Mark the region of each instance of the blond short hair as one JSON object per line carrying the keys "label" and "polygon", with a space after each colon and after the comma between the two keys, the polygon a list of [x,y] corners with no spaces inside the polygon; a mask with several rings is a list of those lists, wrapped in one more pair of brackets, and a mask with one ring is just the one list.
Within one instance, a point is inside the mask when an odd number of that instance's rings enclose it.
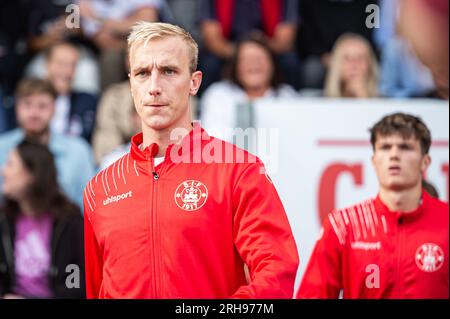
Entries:
{"label": "blond short hair", "polygon": [[148,42],[155,39],[160,39],[170,37],[178,37],[185,41],[189,50],[190,56],[190,71],[193,72],[197,70],[198,60],[198,45],[189,32],[178,26],[172,24],[156,22],[151,22],[139,21],[133,25],[133,26],[127,40],[128,44],[128,53],[130,54],[132,46],[136,43],[144,43],[146,46]]}
{"label": "blond short hair", "polygon": [[357,41],[363,44],[367,49],[369,56],[369,72],[366,86],[369,97],[376,97],[379,95],[378,90],[378,86],[379,68],[376,56],[369,42],[363,37],[357,34],[347,33],[340,36],[336,41],[334,45],[331,57],[331,62],[327,74],[324,91],[326,97],[331,97],[338,98],[344,95],[342,88],[341,77],[341,67],[343,59],[343,48],[345,43],[349,41]]}

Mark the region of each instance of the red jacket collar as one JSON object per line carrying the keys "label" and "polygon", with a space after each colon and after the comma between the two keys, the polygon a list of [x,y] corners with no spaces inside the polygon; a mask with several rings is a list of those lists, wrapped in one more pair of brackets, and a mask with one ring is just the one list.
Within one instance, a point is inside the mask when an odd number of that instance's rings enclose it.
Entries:
{"label": "red jacket collar", "polygon": [[389,210],[389,209],[382,201],[379,194],[377,196],[375,200],[375,207],[376,211],[380,213],[385,215],[387,217],[398,219],[402,217],[405,218],[413,218],[420,215],[425,209],[427,205],[430,200],[430,196],[427,192],[423,190],[422,193],[421,202],[419,206],[413,211],[408,212],[394,211]]}
{"label": "red jacket collar", "polygon": [[[169,145],[166,151],[165,160],[175,161],[169,155],[186,156],[190,157],[194,154],[201,154],[201,148],[205,142],[207,143],[210,139],[210,137],[204,129],[200,125],[197,121],[192,124],[193,127],[187,136],[184,136],[180,143],[176,144],[174,143]],[[130,153],[133,159],[139,161],[148,161],[155,157],[159,151],[159,147],[155,142],[141,151],[140,146],[143,142],[143,133],[141,132],[131,137],[131,148]]]}

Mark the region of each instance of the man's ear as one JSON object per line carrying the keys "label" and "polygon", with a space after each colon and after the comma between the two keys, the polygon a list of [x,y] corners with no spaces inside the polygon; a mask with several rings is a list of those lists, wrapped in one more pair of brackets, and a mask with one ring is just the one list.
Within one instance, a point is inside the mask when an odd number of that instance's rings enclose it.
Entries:
{"label": "man's ear", "polygon": [[196,95],[200,87],[202,80],[202,76],[203,76],[201,71],[196,71],[192,73],[191,78],[190,91],[190,95],[192,96]]}
{"label": "man's ear", "polygon": [[431,156],[430,158],[429,154],[425,154],[422,160],[422,163],[421,170],[423,177],[431,163]]}

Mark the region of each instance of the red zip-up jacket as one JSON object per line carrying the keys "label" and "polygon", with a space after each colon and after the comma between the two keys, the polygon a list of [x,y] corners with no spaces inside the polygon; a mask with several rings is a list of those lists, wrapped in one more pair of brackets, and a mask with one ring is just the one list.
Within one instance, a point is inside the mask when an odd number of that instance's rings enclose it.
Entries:
{"label": "red zip-up jacket", "polygon": [[[299,263],[297,249],[284,208],[271,181],[259,159],[225,142],[208,136],[204,130],[194,128],[183,140],[180,145],[169,145],[164,162],[155,168],[153,159],[159,148],[155,143],[141,151],[142,133],[133,137],[130,152],[94,177],[85,188],[84,204],[85,216],[85,253],[87,298],[292,298],[294,281]],[[227,159],[224,154],[231,154],[240,159],[246,158],[245,163],[215,163]],[[210,163],[211,159],[201,154],[214,154],[216,162]],[[248,266],[249,278],[247,282],[244,265]],[[187,159],[194,163],[180,162],[180,158]]]}
{"label": "red zip-up jacket", "polygon": [[393,298],[397,299],[442,298],[449,298],[449,205],[423,192],[421,205],[414,211],[406,213],[390,211],[380,198],[371,199],[351,207],[330,213],[324,222],[320,238],[317,242],[302,279],[297,298],[337,298],[342,288],[344,298]]}

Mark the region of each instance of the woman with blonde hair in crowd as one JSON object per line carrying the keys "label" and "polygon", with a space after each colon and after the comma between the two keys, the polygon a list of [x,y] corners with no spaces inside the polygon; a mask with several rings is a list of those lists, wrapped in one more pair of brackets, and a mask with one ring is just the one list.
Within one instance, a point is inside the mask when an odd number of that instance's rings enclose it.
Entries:
{"label": "woman with blonde hair in crowd", "polygon": [[378,77],[379,69],[377,60],[369,42],[363,37],[356,34],[347,33],[338,38],[333,49],[326,79],[324,94],[327,97],[340,98],[370,98],[378,96]]}

